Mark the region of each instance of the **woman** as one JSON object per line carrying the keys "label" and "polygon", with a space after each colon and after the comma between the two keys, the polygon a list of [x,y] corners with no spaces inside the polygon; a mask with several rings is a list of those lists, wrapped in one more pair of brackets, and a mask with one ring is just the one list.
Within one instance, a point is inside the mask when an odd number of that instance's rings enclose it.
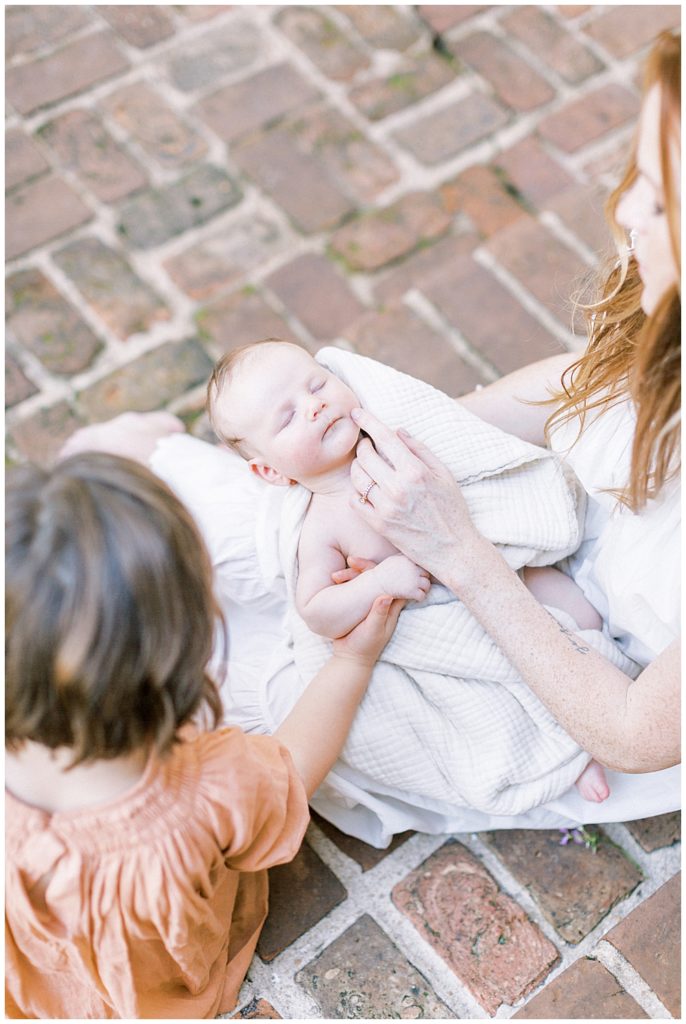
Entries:
{"label": "woman", "polygon": [[[679,671],[678,610],[670,598],[678,589],[680,374],[680,257],[679,246],[680,40],[666,33],[659,39],[648,61],[637,145],[627,173],[607,204],[615,236],[627,231],[636,244],[607,275],[601,300],[590,308],[590,344],[581,359],[566,368],[567,356],[556,357],[518,372],[462,400],[474,414],[526,439],[564,452],[592,498],[584,548],[571,563],[571,571],[627,653],[645,667],[635,683],[561,629],[471,523],[458,486],[431,453],[410,438],[397,438],[361,409],[357,421],[375,442],[361,441],[352,473],[357,491],[367,494],[367,521],[407,555],[432,572],[458,595],[565,729],[602,764],[623,772],[649,772],[679,763]],[[550,416],[550,392],[564,371],[562,388],[557,383],[556,406]]]}

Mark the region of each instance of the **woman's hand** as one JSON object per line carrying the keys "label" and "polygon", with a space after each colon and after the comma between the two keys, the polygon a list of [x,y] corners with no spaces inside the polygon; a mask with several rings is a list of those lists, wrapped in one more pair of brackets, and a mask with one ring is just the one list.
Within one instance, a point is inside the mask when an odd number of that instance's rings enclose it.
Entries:
{"label": "woman's hand", "polygon": [[373,569],[378,563],[372,560],[366,559],[351,555],[347,559],[347,567],[336,571],[331,574],[331,579],[334,584],[341,584],[350,581],[369,569]]}
{"label": "woman's hand", "polygon": [[333,641],[333,653],[335,657],[373,666],[391,637],[396,626],[399,614],[406,602],[402,599],[393,599],[387,595],[376,597],[366,618],[345,636]]}
{"label": "woman's hand", "polygon": [[[445,465],[432,454],[428,448],[405,433],[391,431],[365,410],[353,410],[353,419],[374,441],[364,438],[358,444],[356,458],[351,467],[351,482],[358,493],[351,498],[351,506],[366,519],[371,527],[390,541],[405,555],[428,570],[438,579],[443,579],[446,567],[467,556],[472,545],[483,540],[473,524],[459,486]],[[366,493],[366,501],[359,503]]]}

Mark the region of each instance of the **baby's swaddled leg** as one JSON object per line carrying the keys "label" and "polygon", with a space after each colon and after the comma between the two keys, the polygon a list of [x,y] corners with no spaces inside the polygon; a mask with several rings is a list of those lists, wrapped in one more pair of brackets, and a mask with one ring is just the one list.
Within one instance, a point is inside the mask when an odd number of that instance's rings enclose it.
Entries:
{"label": "baby's swaddled leg", "polygon": [[536,568],[525,567],[522,573],[523,582],[540,603],[557,608],[568,613],[575,621],[579,629],[602,629],[602,619],[596,610],[587,599],[578,585],[561,571],[550,566]]}

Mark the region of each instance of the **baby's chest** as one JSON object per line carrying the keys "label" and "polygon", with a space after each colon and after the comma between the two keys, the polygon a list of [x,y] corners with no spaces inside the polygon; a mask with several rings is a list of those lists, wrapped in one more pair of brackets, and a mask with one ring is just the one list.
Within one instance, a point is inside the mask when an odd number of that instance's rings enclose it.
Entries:
{"label": "baby's chest", "polygon": [[397,549],[388,541],[372,529],[361,517],[351,513],[345,520],[341,520],[337,526],[336,533],[337,546],[345,557],[354,556],[372,560],[378,562],[390,556],[397,553]]}

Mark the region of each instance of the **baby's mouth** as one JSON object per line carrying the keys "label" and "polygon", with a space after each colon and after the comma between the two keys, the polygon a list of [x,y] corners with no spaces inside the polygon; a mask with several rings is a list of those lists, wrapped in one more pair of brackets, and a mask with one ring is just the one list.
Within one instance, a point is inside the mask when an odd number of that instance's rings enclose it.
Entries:
{"label": "baby's mouth", "polygon": [[331,420],[323,432],[322,437],[323,439],[327,435],[329,431],[342,417],[338,416]]}

